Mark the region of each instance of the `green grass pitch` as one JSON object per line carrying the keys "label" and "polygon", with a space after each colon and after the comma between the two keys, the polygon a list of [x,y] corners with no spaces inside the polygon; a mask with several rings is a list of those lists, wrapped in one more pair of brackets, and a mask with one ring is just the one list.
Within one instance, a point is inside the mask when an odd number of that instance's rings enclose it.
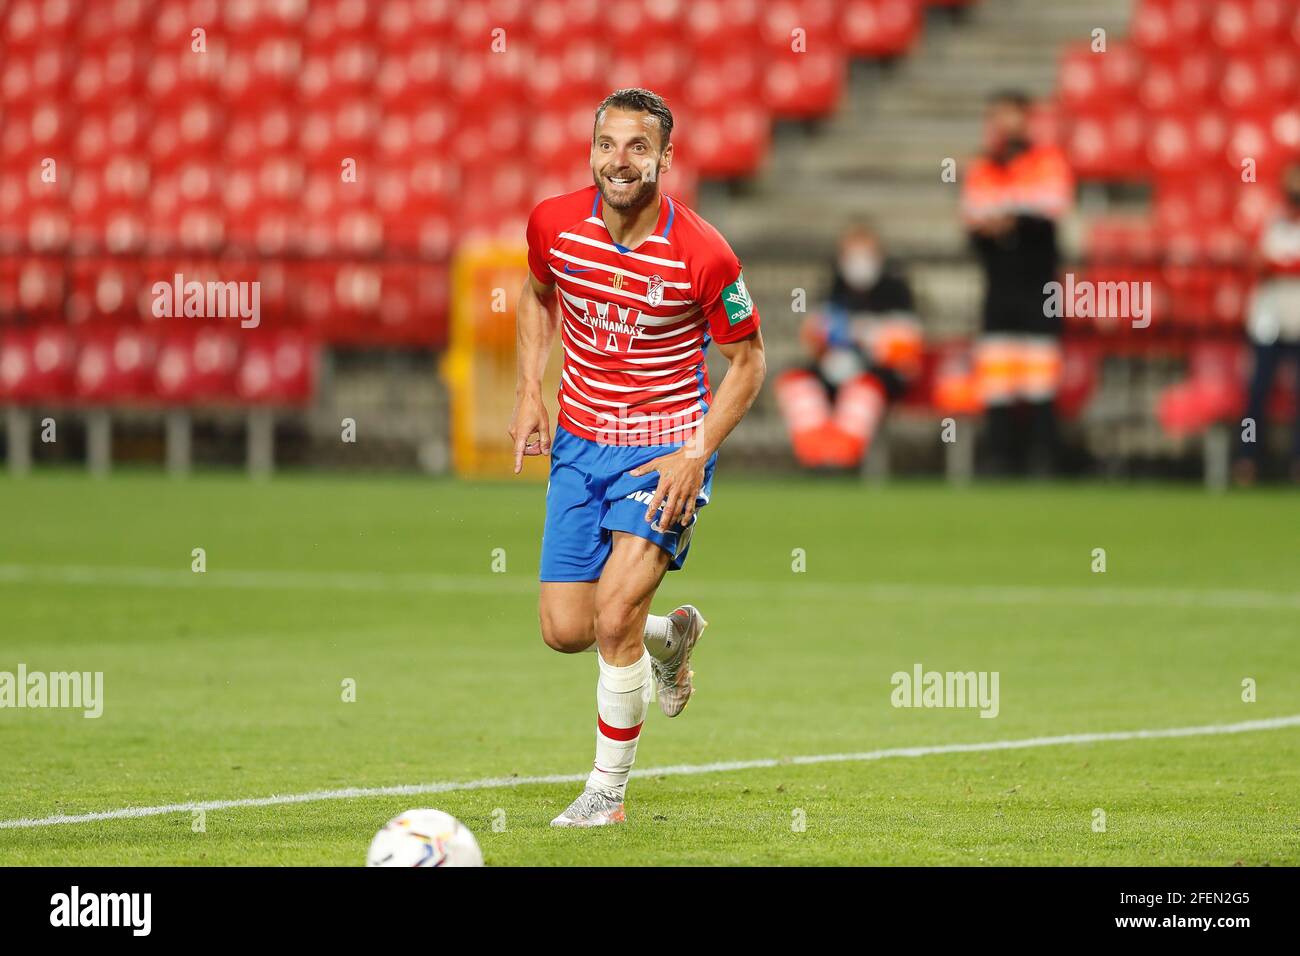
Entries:
{"label": "green grass pitch", "polygon": [[[0,821],[172,804],[498,777],[585,773],[593,757],[595,660],[548,651],[538,636],[534,601],[544,491],[539,484],[280,476],[264,484],[216,474],[181,481],[123,472],[103,481],[57,473],[0,482],[0,671],[103,671],[105,704],[99,720],[68,710],[0,709]],[[1299,499],[1281,490],[1215,497],[1187,487],[985,486],[957,492],[941,485],[749,480],[723,464],[685,572],[667,577],[656,610],[696,602],[712,623],[696,655],[698,696],[677,720],[649,713],[636,764],[638,769],[1091,733],[1228,724],[1300,714]],[[190,812],[45,826],[0,827],[0,864],[360,864],[373,831],[403,808],[434,805],[463,819],[478,836],[488,864],[1300,864],[1300,726],[1245,733],[1115,741],[644,777],[630,783],[627,825],[599,831],[552,831],[546,824],[577,793],[577,784],[533,784],[410,796],[361,797],[208,811],[200,833]],[[926,670],[998,672],[1000,712],[990,720],[971,709],[892,707],[891,675],[920,663]],[[207,573],[191,573],[192,548],[206,549]],[[1106,573],[1092,572],[1095,548],[1105,549]],[[1256,701],[1242,701],[1245,679],[1255,681]],[[344,680],[355,680],[356,701],[343,701]]]}

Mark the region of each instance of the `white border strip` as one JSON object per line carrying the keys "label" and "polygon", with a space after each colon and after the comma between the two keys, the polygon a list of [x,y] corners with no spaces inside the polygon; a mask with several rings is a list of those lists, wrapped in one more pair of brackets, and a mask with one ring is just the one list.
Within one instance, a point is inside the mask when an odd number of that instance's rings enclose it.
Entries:
{"label": "white border strip", "polygon": [[[660,767],[632,770],[631,777],[683,776],[797,765],[871,761],[895,757],[914,757],[959,753],[984,752],[1100,742],[1159,739],[1240,733],[1300,726],[1300,714],[1223,725],[1076,734],[960,744],[905,747],[854,753],[827,754]],[[22,829],[123,819],[132,819],[178,813],[374,797],[405,796],[475,790],[512,788],[527,785],[577,783],[587,780],[588,773],[518,777],[500,777],[461,782],[447,782],[367,788],[349,788],[294,794],[128,808],[83,814],[0,820],[0,829]]]}

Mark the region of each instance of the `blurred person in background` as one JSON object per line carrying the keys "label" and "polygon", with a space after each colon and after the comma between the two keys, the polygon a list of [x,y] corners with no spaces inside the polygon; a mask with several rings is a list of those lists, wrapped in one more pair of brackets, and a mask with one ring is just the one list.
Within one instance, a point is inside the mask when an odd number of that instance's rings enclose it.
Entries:
{"label": "blurred person in background", "polygon": [[[1283,180],[1284,204],[1262,232],[1252,265],[1258,280],[1247,319],[1247,332],[1253,347],[1253,371],[1248,390],[1245,417],[1254,421],[1254,441],[1242,441],[1233,474],[1239,484],[1252,484],[1258,476],[1259,448],[1266,430],[1269,398],[1279,365],[1288,358],[1296,363],[1297,375],[1300,379],[1300,163],[1294,163],[1286,169]],[[1298,381],[1289,471],[1292,481],[1300,481],[1300,385]]]}
{"label": "blurred person in background", "polygon": [[776,394],[799,464],[811,468],[856,468],[867,453],[888,404],[902,396],[919,371],[922,348],[921,328],[915,314],[913,293],[906,280],[888,269],[879,237],[869,225],[855,222],[842,234],[824,309],[807,316],[800,335],[812,359],[809,365],[784,372],[776,381]]}
{"label": "blurred person in background", "polygon": [[975,348],[976,375],[985,409],[991,472],[1002,475],[1027,470],[1036,475],[1050,474],[1056,467],[1058,440],[1054,403],[1061,372],[1061,318],[1047,315],[1045,284],[1058,281],[1060,264],[1057,223],[1071,205],[1074,179],[1063,153],[1054,146],[1032,142],[1029,132],[1031,100],[1019,91],[1005,91],[991,98],[986,115],[986,152],[971,164],[963,180],[962,216],[985,278],[981,336]]}

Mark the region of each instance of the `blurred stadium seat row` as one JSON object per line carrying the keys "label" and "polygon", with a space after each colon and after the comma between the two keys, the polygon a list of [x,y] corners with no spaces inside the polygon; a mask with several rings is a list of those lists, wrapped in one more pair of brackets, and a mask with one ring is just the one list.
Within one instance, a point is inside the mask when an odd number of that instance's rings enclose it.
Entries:
{"label": "blurred stadium seat row", "polygon": [[447,308],[447,268],[444,264],[372,260],[247,259],[241,258],[68,256],[31,254],[0,259],[0,316],[21,316],[25,322],[66,322],[76,328],[121,325],[156,326],[154,285],[159,282],[170,284],[178,273],[188,281],[259,282],[259,314],[277,328],[292,327],[319,339],[341,345],[397,346],[414,342],[434,342],[442,333],[433,321]]}
{"label": "blurred stadium seat row", "polygon": [[209,405],[220,406],[301,404],[311,397],[314,381],[317,349],[306,336],[288,331],[250,337],[212,328],[166,332],[125,327],[88,332],[54,324],[30,329],[9,329],[0,334],[0,400],[8,403]]}

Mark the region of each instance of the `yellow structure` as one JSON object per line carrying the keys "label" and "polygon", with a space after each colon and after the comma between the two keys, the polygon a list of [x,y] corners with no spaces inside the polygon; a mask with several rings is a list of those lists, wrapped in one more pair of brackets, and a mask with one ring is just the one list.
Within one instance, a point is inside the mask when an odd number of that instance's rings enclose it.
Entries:
{"label": "yellow structure", "polygon": [[[510,476],[513,472],[513,447],[507,433],[514,405],[516,378],[515,312],[528,269],[524,246],[497,244],[466,244],[458,250],[452,265],[450,342],[442,363],[442,371],[451,399],[451,449],[455,471],[465,477]],[[560,363],[557,341],[546,372],[543,391],[554,434]],[[524,474],[545,480],[549,469],[549,457],[530,457],[525,459]]]}

